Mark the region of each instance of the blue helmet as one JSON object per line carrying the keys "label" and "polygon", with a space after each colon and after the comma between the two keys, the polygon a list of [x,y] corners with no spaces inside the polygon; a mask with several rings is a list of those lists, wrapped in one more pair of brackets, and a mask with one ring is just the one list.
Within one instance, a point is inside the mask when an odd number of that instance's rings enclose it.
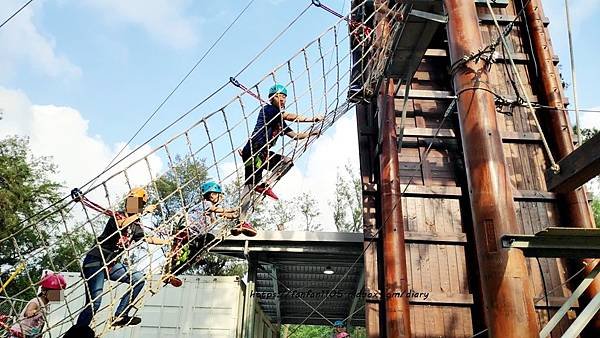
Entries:
{"label": "blue helmet", "polygon": [[209,181],[204,183],[201,185],[201,191],[202,195],[204,195],[211,192],[220,193],[222,193],[222,189],[220,185],[217,183],[213,181]]}
{"label": "blue helmet", "polygon": [[334,323],[334,327],[345,327],[345,323],[341,320],[336,320]]}
{"label": "blue helmet", "polygon": [[269,90],[269,97],[273,96],[274,94],[281,93],[287,96],[287,90],[285,86],[280,84],[274,84]]}

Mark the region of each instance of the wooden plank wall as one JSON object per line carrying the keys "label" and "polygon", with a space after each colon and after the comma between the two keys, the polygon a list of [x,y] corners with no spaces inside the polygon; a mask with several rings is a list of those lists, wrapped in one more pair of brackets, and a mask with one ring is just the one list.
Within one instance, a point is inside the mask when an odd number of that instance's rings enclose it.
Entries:
{"label": "wooden plank wall", "polygon": [[[470,337],[484,328],[475,254],[465,172],[456,114],[452,115],[444,125],[428,157],[420,169],[418,165],[433,134],[440,123],[453,94],[448,73],[449,63],[445,30],[441,29],[432,43],[412,82],[402,149],[399,154],[400,164],[401,190],[407,188],[402,200],[405,231],[423,240],[409,241],[406,252],[409,271],[409,287],[419,292],[431,292],[429,300],[411,299],[411,321],[413,337]],[[514,191],[518,225],[523,233],[530,234],[549,226],[560,226],[554,193],[547,192],[543,173],[547,165],[539,134],[529,113],[523,108],[502,107],[497,116],[503,137],[504,149]],[[561,285],[567,278],[565,268],[560,260],[543,258],[538,266],[536,259],[529,259],[528,266],[537,302],[536,306],[542,327],[547,320],[548,311],[551,316],[570,294],[569,290]],[[519,21],[508,37],[518,61],[519,72],[528,85],[527,93],[535,102],[538,98],[529,85],[532,58],[526,44],[526,31]],[[495,92],[507,97],[516,97],[510,79],[507,57],[500,57],[497,64],[492,66],[491,75]],[[486,7],[478,6],[484,42],[490,42],[498,36]],[[495,13],[505,17],[502,27],[518,13],[512,0],[506,8],[496,8]],[[400,125],[402,96],[396,99],[397,124]],[[552,336],[559,337],[569,324],[566,318]],[[544,296],[544,281],[546,290],[554,290],[550,295],[548,308]]]}
{"label": "wooden plank wall", "polygon": [[[401,188],[404,193],[402,203],[405,232],[417,234],[424,240],[408,242],[406,251],[409,279],[409,288],[419,292],[430,292],[428,300],[411,298],[411,328],[413,337],[470,337],[475,333],[472,315],[475,304],[468,268],[467,249],[468,243],[461,203],[463,167],[461,157],[453,129],[455,116],[451,116],[443,125],[444,137],[435,142],[422,167],[418,167],[444,113],[451,101],[447,97],[452,95],[447,73],[448,57],[435,56],[437,50],[446,55],[445,50],[432,48],[423,60],[413,80],[409,96],[405,134],[402,148],[399,155]],[[396,98],[397,123],[399,127],[403,98]],[[443,30],[437,39],[443,40]]]}

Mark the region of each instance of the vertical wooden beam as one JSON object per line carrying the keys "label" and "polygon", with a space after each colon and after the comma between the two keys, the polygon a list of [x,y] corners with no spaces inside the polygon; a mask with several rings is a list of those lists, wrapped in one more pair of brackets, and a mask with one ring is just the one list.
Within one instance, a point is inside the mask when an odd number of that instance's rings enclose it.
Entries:
{"label": "vertical wooden beam", "polygon": [[[505,233],[518,233],[516,214],[513,202],[512,190],[502,146],[502,141],[497,122],[493,95],[486,91],[492,89],[488,79],[487,63],[481,61],[469,61],[459,67],[453,76],[454,87],[458,97],[459,122],[466,166],[474,233],[489,337],[538,337],[539,328],[533,301],[532,285],[528,277],[526,263],[522,252],[517,249],[503,250],[500,245],[500,236]],[[462,0],[443,0],[449,17],[447,29],[451,59],[453,63],[484,48],[474,1]]]}
{"label": "vertical wooden beam", "polygon": [[376,185],[378,175],[374,167],[375,163],[373,160],[376,156],[377,132],[377,127],[374,122],[373,113],[371,106],[365,103],[359,103],[356,107],[356,114],[359,149],[361,180],[363,189],[362,194],[363,221],[364,245],[364,290],[367,296],[365,299],[365,325],[367,337],[372,338],[380,337],[380,318],[379,314],[380,306],[380,300],[375,297],[368,297],[369,294],[376,294],[379,292],[378,273],[378,262],[377,258],[378,246],[378,241],[376,237],[377,183]]}
{"label": "vertical wooden beam", "polygon": [[384,283],[383,296],[385,301],[386,321],[386,337],[410,337],[410,319],[408,298],[403,296],[408,290],[408,279],[406,261],[403,219],[402,214],[398,151],[395,118],[394,94],[395,90],[393,79],[388,79],[382,86],[381,92],[378,98],[380,132],[381,140],[380,171],[381,185],[380,189],[382,217],[382,226],[384,269]]}
{"label": "vertical wooden beam", "polygon": [[[536,62],[539,68],[539,85],[548,106],[558,108],[549,110],[544,117],[548,123],[545,133],[549,137],[549,142],[553,147],[558,158],[563,158],[573,151],[573,138],[572,131],[565,108],[560,77],[552,60],[553,53],[550,41],[544,26],[542,8],[539,0],[532,0],[527,2],[525,10],[531,33],[532,47]],[[582,187],[578,189],[567,193],[559,194],[561,215],[566,226],[588,228],[593,227],[593,220],[585,192]],[[583,336],[596,337],[600,334],[600,313],[590,323]],[[588,288],[582,299],[584,303],[591,300],[596,294],[600,293],[600,280],[595,280]],[[590,273],[595,265],[593,260],[584,260],[586,272]]]}

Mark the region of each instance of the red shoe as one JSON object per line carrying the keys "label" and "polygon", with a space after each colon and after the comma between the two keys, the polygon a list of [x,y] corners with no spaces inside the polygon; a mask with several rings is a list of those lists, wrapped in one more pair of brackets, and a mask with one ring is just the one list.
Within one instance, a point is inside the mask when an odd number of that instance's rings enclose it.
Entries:
{"label": "red shoe", "polygon": [[277,195],[273,192],[271,188],[265,188],[265,186],[261,185],[259,185],[253,190],[261,194],[263,194],[272,198],[272,199],[277,200],[279,199]]}
{"label": "red shoe", "polygon": [[173,275],[169,275],[165,278],[164,282],[168,284],[170,284],[174,287],[179,287],[183,284],[182,280],[178,278]]}
{"label": "red shoe", "polygon": [[253,237],[257,235],[257,232],[255,228],[249,222],[245,221],[239,227],[244,235],[249,237]]}

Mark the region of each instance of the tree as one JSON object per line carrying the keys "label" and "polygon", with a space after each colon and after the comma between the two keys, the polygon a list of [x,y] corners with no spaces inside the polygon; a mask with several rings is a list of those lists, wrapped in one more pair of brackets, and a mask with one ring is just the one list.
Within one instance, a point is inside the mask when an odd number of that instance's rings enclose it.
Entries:
{"label": "tree", "polygon": [[319,216],[320,212],[318,207],[318,203],[314,197],[308,193],[304,192],[298,196],[298,207],[300,212],[304,219],[305,231],[317,231],[321,229],[320,224],[314,224],[315,218]]}
{"label": "tree", "polygon": [[[0,265],[10,274],[19,262],[26,260],[26,268],[7,288],[1,295],[25,299],[34,297],[35,289],[30,282],[37,282],[43,269],[51,269],[61,271],[78,270],[81,255],[91,243],[91,235],[82,229],[67,232],[65,227],[69,218],[61,219],[61,213],[39,215],[43,209],[59,200],[61,185],[48,177],[56,172],[56,168],[47,157],[36,157],[31,154],[28,139],[21,137],[8,137],[0,141]],[[2,278],[6,280],[6,275]]]}
{"label": "tree", "polygon": [[[282,325],[281,329],[282,337],[288,337],[288,335],[292,334],[291,337],[300,338],[330,338],[333,332],[334,332],[333,327],[329,326],[317,325]],[[347,330],[351,338],[366,338],[366,332],[364,327],[352,327]]]}
{"label": "tree", "polygon": [[[581,131],[582,138],[581,143],[585,143],[586,141],[590,139],[597,134],[600,133],[600,130],[595,128],[582,128]],[[577,135],[577,126],[576,126],[574,127],[573,128],[574,134]]]}
{"label": "tree", "polygon": [[334,223],[338,231],[357,232],[361,230],[362,226],[362,189],[360,179],[356,174],[354,169],[350,164],[346,164],[343,172],[338,171],[336,181],[336,188],[334,196],[334,200],[330,203],[333,209],[333,217]]}
{"label": "tree", "polygon": [[252,218],[252,222],[257,228],[277,230],[281,231],[285,230],[288,223],[295,219],[297,207],[293,200],[281,199],[273,203],[256,205],[254,214]]}

